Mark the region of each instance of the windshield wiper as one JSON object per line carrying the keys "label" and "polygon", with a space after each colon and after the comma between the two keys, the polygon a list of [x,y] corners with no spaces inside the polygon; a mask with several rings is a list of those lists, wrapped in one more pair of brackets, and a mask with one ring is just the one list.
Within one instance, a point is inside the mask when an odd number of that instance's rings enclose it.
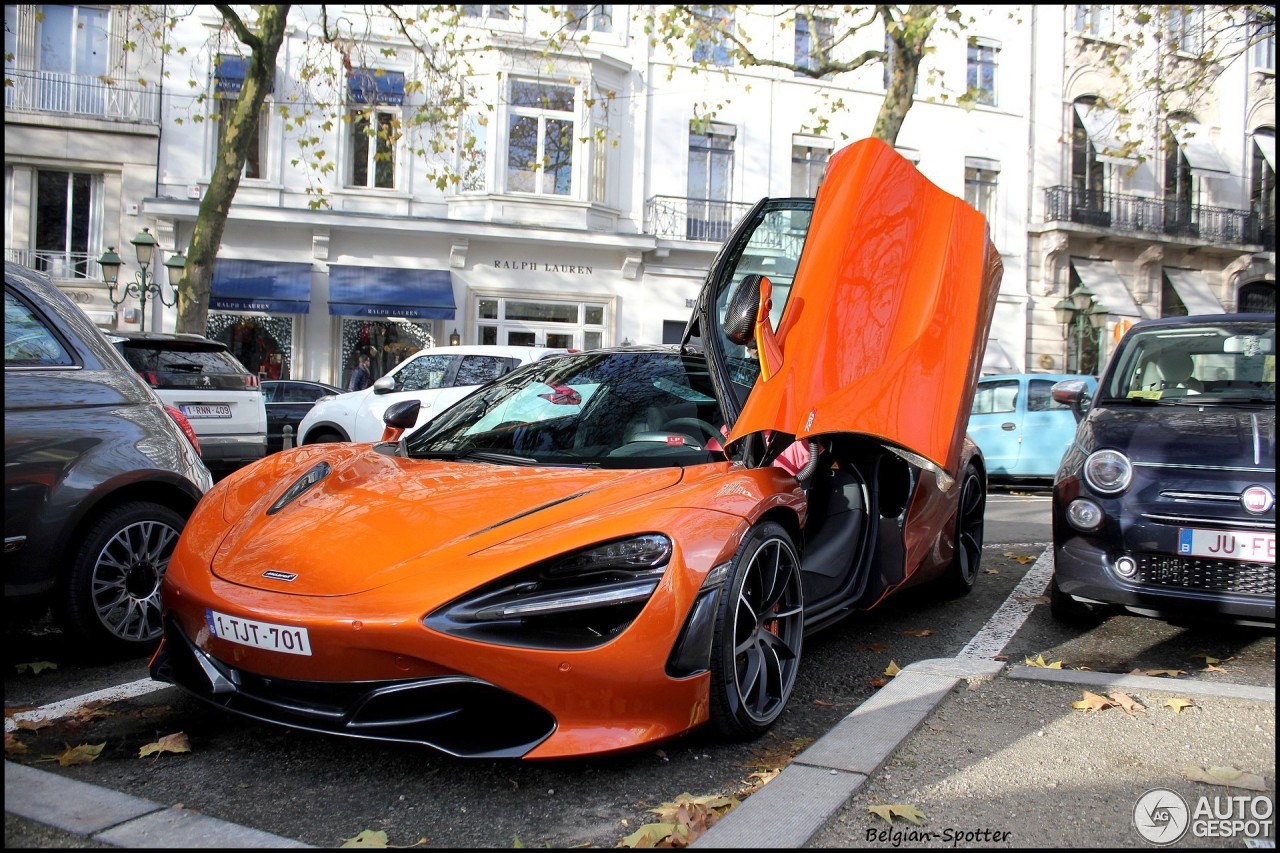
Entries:
{"label": "windshield wiper", "polygon": [[495,451],[481,450],[477,449],[458,452],[453,458],[457,460],[469,459],[500,464],[525,465],[534,465],[539,464],[538,460],[532,458],[503,453]]}

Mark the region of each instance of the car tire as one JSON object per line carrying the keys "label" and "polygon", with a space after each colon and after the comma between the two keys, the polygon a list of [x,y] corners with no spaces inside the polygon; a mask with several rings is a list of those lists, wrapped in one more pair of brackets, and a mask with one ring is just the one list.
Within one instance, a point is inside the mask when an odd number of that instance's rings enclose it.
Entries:
{"label": "car tire", "polygon": [[334,430],[330,429],[315,430],[307,436],[305,444],[332,443],[345,441],[342,435]]}
{"label": "car tire", "polygon": [[711,657],[710,717],[720,736],[729,741],[753,740],[769,729],[786,707],[799,670],[804,622],[799,556],[788,532],[777,522],[764,522],[750,529],[730,564],[716,618]]}
{"label": "car tire", "polygon": [[957,510],[954,555],[938,582],[939,592],[952,598],[969,594],[975,584],[981,559],[984,536],[987,489],[980,470],[971,463],[965,469],[960,485],[961,490]]}
{"label": "car tire", "polygon": [[114,655],[142,654],[154,647],[161,635],[160,583],[186,520],[182,515],[160,504],[148,501],[133,501],[110,508],[91,521],[72,557],[69,573],[55,602],[55,617],[66,635],[86,649]]}
{"label": "car tire", "polygon": [[1056,580],[1056,576],[1052,576],[1050,581],[1049,588],[1050,610],[1053,617],[1060,622],[1073,625],[1087,625],[1099,623],[1103,618],[1103,614],[1092,605],[1076,600],[1061,590]]}

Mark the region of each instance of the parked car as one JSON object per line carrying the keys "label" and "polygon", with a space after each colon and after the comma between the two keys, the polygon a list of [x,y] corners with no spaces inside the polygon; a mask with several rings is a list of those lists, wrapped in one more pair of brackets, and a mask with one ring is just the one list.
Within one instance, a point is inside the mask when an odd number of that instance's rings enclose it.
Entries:
{"label": "parked car", "polygon": [[226,344],[199,335],[154,332],[138,333],[113,333],[111,339],[129,363],[153,389],[162,401],[177,408],[190,422],[199,438],[202,458],[207,466],[217,474],[223,474],[263,457],[266,452],[267,428],[266,410],[259,379],[231,354]]}
{"label": "parked car", "polygon": [[968,435],[981,447],[991,482],[1052,484],[1060,462],[1076,433],[1077,417],[1072,407],[1054,400],[1050,391],[1057,381],[1079,379],[1085,383],[1085,397],[1091,397],[1096,387],[1096,377],[1071,374],[1009,374],[983,377],[979,380],[968,425]]}
{"label": "parked car", "polygon": [[[763,199],[743,218],[710,269],[683,344],[594,350],[535,361],[492,381],[413,431],[421,402],[404,400],[385,413],[396,442],[307,446],[275,454],[216,485],[186,531],[165,580],[166,638],[150,672],[221,709],[295,728],[426,745],[457,756],[555,758],[639,748],[708,724],[725,739],[757,738],[783,714],[798,674],[805,634],[871,608],[901,589],[929,582],[961,595],[974,585],[982,547],[986,468],[964,429],[1003,268],[980,213],[935,186],[887,144],[870,138],[835,153],[817,198]],[[799,439],[810,448],[810,463],[795,474],[770,462]]]}
{"label": "parked car", "polygon": [[383,413],[393,404],[412,399],[421,402],[419,423],[424,423],[435,413],[440,412],[480,386],[509,372],[520,365],[546,357],[567,353],[565,349],[519,346],[470,345],[428,348],[421,350],[398,364],[368,388],[321,398],[299,425],[300,444],[340,441],[370,442],[379,440],[384,432]]}
{"label": "parked car", "polygon": [[263,381],[261,385],[266,407],[267,427],[267,453],[275,453],[283,448],[285,426],[290,428],[290,446],[297,446],[301,421],[319,399],[343,394],[341,389],[327,383],[307,380],[284,379]]}
{"label": "parked car", "polygon": [[[1050,592],[1054,615],[1067,620],[1095,618],[1116,609],[1168,619],[1221,619],[1275,625],[1275,317],[1270,314],[1215,315],[1145,320],[1134,325],[1115,350],[1055,482],[1053,500],[1054,573]],[[1082,382],[1065,382],[1054,388],[1055,399],[1079,407],[1085,395]]]}
{"label": "parked car", "polygon": [[188,516],[213,481],[184,430],[182,414],[167,410],[84,313],[44,275],[6,261],[4,356],[5,378],[5,604],[30,613],[51,606],[58,623],[84,650],[137,653],[153,648],[160,636],[160,580]]}

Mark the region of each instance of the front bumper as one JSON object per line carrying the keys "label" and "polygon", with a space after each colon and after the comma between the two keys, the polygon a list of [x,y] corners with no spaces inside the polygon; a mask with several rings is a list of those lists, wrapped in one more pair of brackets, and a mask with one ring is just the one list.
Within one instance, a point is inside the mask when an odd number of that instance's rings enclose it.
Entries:
{"label": "front bumper", "polygon": [[152,678],[174,684],[204,702],[246,717],[303,730],[375,740],[420,744],[455,756],[481,758],[508,758],[524,756],[556,730],[554,717],[536,704],[479,679],[460,676],[446,676],[358,682],[319,682],[266,677],[223,663],[195,646],[173,620],[166,622],[164,641],[149,665]]}

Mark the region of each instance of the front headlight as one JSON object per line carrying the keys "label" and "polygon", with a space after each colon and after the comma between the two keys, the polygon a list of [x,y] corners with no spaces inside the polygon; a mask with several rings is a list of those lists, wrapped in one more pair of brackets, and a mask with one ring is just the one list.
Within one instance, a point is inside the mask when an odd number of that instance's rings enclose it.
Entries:
{"label": "front headlight", "polygon": [[629,626],[655,592],[673,552],[670,538],[660,534],[645,534],[596,545],[525,568],[484,586],[424,617],[423,624],[437,631],[480,641],[530,648],[585,649],[602,645]]}
{"label": "front headlight", "polygon": [[1086,483],[1097,492],[1106,495],[1118,494],[1128,488],[1132,479],[1132,464],[1126,455],[1116,450],[1105,449],[1096,451],[1089,456],[1084,463],[1083,472]]}

